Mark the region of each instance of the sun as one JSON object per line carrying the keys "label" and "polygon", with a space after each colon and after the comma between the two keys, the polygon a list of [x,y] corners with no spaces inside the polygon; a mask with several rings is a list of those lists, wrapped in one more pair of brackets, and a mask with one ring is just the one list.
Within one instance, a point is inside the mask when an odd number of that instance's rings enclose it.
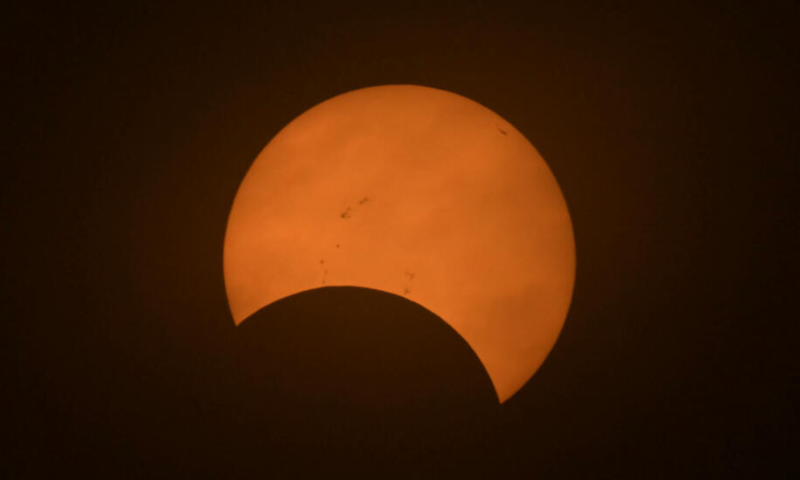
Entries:
{"label": "sun", "polygon": [[326,286],[362,286],[401,295],[426,307],[451,325],[468,342],[486,367],[501,401],[510,397],[533,375],[551,350],[562,328],[571,301],[575,270],[575,248],[572,226],[566,202],[551,170],[530,142],[506,120],[480,104],[450,92],[420,86],[394,85],[361,89],[340,95],[313,107],[288,124],[260,153],[243,180],[231,208],[224,246],[225,283],[232,315],[237,324],[264,306],[298,292]]}

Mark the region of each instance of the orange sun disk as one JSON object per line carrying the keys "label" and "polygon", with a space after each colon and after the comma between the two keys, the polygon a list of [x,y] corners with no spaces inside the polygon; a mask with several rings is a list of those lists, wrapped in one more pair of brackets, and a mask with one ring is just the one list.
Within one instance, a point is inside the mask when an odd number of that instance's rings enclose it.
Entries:
{"label": "orange sun disk", "polygon": [[334,97],[303,113],[276,135],[255,160],[239,188],[231,210],[224,245],[224,275],[231,312],[237,325],[261,308],[288,295],[323,286],[362,286],[401,295],[426,307],[452,326],[472,347],[490,375],[501,403],[521,388],[545,360],[562,329],[571,300],[575,274],[575,247],[571,221],[562,192],[546,163],[526,138],[504,119],[476,102],[455,94],[427,87],[395,85],[361,89]]}

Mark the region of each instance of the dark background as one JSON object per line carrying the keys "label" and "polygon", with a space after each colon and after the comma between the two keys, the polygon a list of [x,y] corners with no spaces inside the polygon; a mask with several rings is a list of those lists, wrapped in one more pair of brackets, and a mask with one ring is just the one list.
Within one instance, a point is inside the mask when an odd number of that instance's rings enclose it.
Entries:
{"label": "dark background", "polygon": [[[434,6],[338,5],[286,2],[276,6],[4,6],[2,17],[2,165],[0,231],[4,419],[0,469],[11,478],[68,472],[101,478],[295,476],[381,478],[407,470],[423,477],[600,478],[742,477],[795,472],[798,389],[795,262],[798,51],[793,45],[799,10],[792,2],[740,6],[661,2],[633,8],[610,3],[513,6],[510,2]],[[405,301],[356,290],[292,303],[277,318],[304,320],[281,331],[292,346],[274,367],[305,358],[303,378],[338,378],[349,390],[310,391],[305,403],[291,400],[292,388],[259,389],[258,382],[293,370],[251,367],[270,334],[267,320],[252,319],[249,337],[234,330],[225,297],[221,258],[226,219],[239,183],[260,150],[287,122],[321,101],[358,87],[401,83],[428,85],[464,95],[499,113],[526,135],[546,159],[563,189],[575,226],[578,266],[573,304],[560,339],[544,365],[528,384],[501,407],[485,402],[485,380],[462,343],[441,321]],[[347,362],[377,350],[396,353],[395,364],[372,366],[379,390],[347,370]],[[409,356],[396,338],[436,338],[433,348]],[[331,406],[340,398],[355,398],[349,410]],[[406,360],[416,366],[394,379],[394,372]],[[436,345],[463,361],[447,364]],[[321,366],[322,358],[336,363],[336,377]],[[383,417],[393,420],[376,431],[368,429]],[[341,331],[356,332],[344,343]]]}

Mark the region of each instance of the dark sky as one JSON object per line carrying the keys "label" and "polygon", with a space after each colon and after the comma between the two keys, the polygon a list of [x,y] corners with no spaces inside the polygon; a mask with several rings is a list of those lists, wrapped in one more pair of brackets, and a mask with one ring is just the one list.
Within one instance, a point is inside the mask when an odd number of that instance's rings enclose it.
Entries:
{"label": "dark sky", "polygon": [[[363,5],[356,7],[284,2],[250,8],[75,6],[4,7],[2,37],[3,125],[0,227],[2,251],[2,396],[6,399],[1,468],[22,477],[72,471],[89,477],[130,478],[272,474],[291,477],[382,478],[410,469],[425,477],[590,478],[752,477],[757,474],[796,471],[798,375],[795,257],[798,51],[793,46],[799,7],[761,2],[746,9],[662,2],[656,7],[549,4],[515,8],[510,1],[451,7]],[[234,330],[225,297],[221,255],[226,219],[239,183],[260,150],[287,122],[321,101],[355,88],[392,83],[419,84],[453,91],[489,107],[517,127],[541,152],[560,182],[575,225],[578,266],[573,304],[560,339],[536,377],[499,409],[485,403],[485,384],[463,344],[427,312],[368,292],[344,292],[344,301],[324,296],[265,312],[250,336]],[[364,380],[345,368],[352,359],[373,355],[362,339],[371,338],[400,363],[373,366],[376,389],[335,390]],[[297,400],[293,388],[260,388],[253,379],[284,378],[289,364],[316,380],[340,379]],[[394,340],[417,335],[435,346],[413,357],[419,364],[394,378],[404,357]],[[240,372],[257,357],[256,339],[276,339],[272,328],[282,331],[277,363]],[[368,411],[330,406],[350,396],[381,408]],[[300,320],[286,327],[266,327],[269,317]],[[353,334],[344,341],[340,322],[350,317]],[[293,365],[296,354],[314,361]]]}

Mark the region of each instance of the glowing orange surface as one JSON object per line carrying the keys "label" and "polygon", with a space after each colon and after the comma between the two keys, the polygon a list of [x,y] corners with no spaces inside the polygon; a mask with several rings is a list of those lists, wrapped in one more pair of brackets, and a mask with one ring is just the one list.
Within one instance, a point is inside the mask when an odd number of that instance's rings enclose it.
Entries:
{"label": "glowing orange surface", "polygon": [[380,86],[346,93],[315,106],[287,125],[260,153],[242,182],[231,210],[224,246],[224,275],[230,307],[236,324],[266,305],[303,290],[332,285],[362,286],[406,296],[442,317],[468,342],[486,367],[501,402],[513,395],[539,368],[554,344],[566,318],[574,285],[575,251],[571,220],[559,186],[544,160],[522,134],[495,113],[464,97],[432,88],[413,86]]}

